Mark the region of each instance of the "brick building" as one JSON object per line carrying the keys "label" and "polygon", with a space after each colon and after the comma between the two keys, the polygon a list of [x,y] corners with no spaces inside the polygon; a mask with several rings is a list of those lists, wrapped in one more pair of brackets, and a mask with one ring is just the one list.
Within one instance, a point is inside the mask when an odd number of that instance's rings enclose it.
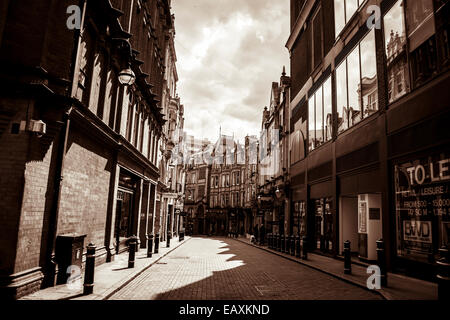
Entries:
{"label": "brick building", "polygon": [[289,107],[290,79],[285,72],[284,68],[279,82],[272,82],[270,105],[268,109],[266,106],[263,112],[259,150],[258,167],[258,218],[258,225],[264,225],[265,229],[268,233],[292,234],[291,226],[292,224],[289,218],[290,206],[289,198],[290,194],[289,189],[289,150],[290,146],[289,123]]}
{"label": "brick building", "polygon": [[[0,188],[5,196],[0,206],[2,214],[0,229],[0,286],[3,294],[16,298],[41,288],[55,284],[56,275],[65,274],[66,270],[60,270],[55,248],[61,235],[84,236],[84,244],[96,244],[96,264],[112,261],[117,253],[126,250],[126,240],[133,235],[139,236],[141,248],[146,246],[145,235],[153,230],[155,216],[154,212],[159,174],[160,142],[165,121],[160,104],[164,82],[167,35],[173,27],[169,1],[123,1],[119,0],[77,1],[6,1],[0,5],[0,59],[2,67],[0,74],[0,144],[3,151],[0,156]],[[69,30],[67,7],[80,4],[81,29]],[[85,249],[76,255],[84,258]]]}
{"label": "brick building", "polygon": [[223,236],[231,232],[236,232],[242,235],[252,232],[256,215],[256,190],[257,168],[257,137],[246,136],[244,146],[231,137],[221,134],[215,144],[205,144],[200,152],[195,153],[186,169],[187,178],[186,187],[185,208],[190,226],[190,231],[194,234],[217,235]]}
{"label": "brick building", "polygon": [[[370,262],[376,259],[376,240],[384,239],[390,270],[431,278],[439,247],[448,245],[449,224],[448,189],[450,181],[448,170],[450,131],[445,129],[450,118],[449,97],[450,74],[448,67],[450,48],[448,38],[450,15],[448,1],[430,0],[391,0],[377,1],[345,0],[297,1],[291,0],[291,32],[287,45],[291,58],[290,137],[300,137],[299,141],[291,144],[290,172],[292,207],[291,213],[300,217],[300,228],[307,234],[309,250],[336,257],[342,254],[344,241],[350,240],[355,258]],[[381,17],[378,27],[373,21],[373,4],[380,9]]]}

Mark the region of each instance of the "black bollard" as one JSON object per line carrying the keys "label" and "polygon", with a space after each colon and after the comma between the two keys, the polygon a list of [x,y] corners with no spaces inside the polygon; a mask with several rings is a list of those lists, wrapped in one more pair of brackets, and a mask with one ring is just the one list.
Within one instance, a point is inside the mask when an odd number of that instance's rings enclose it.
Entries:
{"label": "black bollard", "polygon": [[173,234],[169,231],[167,234],[167,238],[166,247],[169,248],[170,248],[170,243],[172,235]]}
{"label": "black bollard", "polygon": [[295,238],[296,256],[298,258],[302,257],[301,256],[300,245],[300,237],[297,233],[297,236]]}
{"label": "black bollard", "polygon": [[160,237],[158,233],[155,236],[154,243],[155,241],[154,253],[157,254],[159,253],[159,247]]}
{"label": "black bollard", "polygon": [[151,233],[147,235],[147,257],[150,258],[152,257],[153,245],[153,239],[154,237],[152,233]]}
{"label": "black bollard", "polygon": [[136,236],[132,236],[129,240],[129,255],[128,264],[128,268],[134,268],[135,262],[135,255],[137,247],[137,238]]}
{"label": "black bollard", "polygon": [[351,242],[347,240],[347,241],[344,242],[344,273],[347,274],[351,274],[352,270],[351,261]]}
{"label": "black bollard", "polygon": [[295,256],[295,237],[296,236],[292,235],[290,237],[291,245],[290,243],[291,252],[291,256]]}
{"label": "black bollard", "polygon": [[308,245],[307,241],[307,237],[305,235],[302,239],[302,258],[303,260],[307,260]]}
{"label": "black bollard", "polygon": [[437,264],[437,271],[438,293],[438,299],[441,301],[450,301],[450,262],[449,251],[447,247],[442,247],[439,251],[440,255],[440,259],[436,262]]}
{"label": "black bollard", "polygon": [[284,248],[283,253],[288,253],[289,251],[289,236],[285,235],[284,236]]}
{"label": "black bollard", "polygon": [[285,253],[286,247],[285,249],[286,243],[285,236],[283,233],[281,240],[282,241],[281,244],[281,252],[284,253]]}
{"label": "black bollard", "polygon": [[383,239],[379,239],[381,240],[376,241],[377,247],[376,252],[377,250],[377,257],[378,265],[380,269],[381,273],[381,285],[384,287],[388,286],[387,285],[387,278],[386,261],[384,245],[384,243]]}
{"label": "black bollard", "polygon": [[96,247],[94,244],[90,243],[87,247],[87,251],[85,269],[84,287],[83,291],[83,295],[88,295],[93,293],[94,285],[95,262],[95,257]]}
{"label": "black bollard", "polygon": [[181,230],[179,238],[179,242],[180,242],[184,241],[185,233],[186,232],[182,231]]}

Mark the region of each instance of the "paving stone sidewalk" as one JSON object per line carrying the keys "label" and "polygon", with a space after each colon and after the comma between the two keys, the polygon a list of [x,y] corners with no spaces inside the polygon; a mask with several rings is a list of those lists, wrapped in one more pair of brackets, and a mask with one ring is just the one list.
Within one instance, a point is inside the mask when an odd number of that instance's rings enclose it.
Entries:
{"label": "paving stone sidewalk", "polygon": [[23,297],[18,300],[102,300],[106,299],[118,291],[146,270],[173,251],[191,239],[192,238],[186,236],[183,242],[179,242],[178,238],[172,239],[170,248],[166,248],[166,242],[161,242],[159,248],[159,254],[152,254],[152,258],[147,258],[147,249],[141,249],[136,254],[135,263],[135,267],[131,269],[128,268],[128,251],[115,256],[115,260],[110,263],[105,263],[95,268],[94,283],[94,293],[83,297],[82,293],[83,289],[73,290],[69,289],[67,285],[60,285],[44,289],[30,295]]}
{"label": "paving stone sidewalk", "polygon": [[[266,246],[252,244],[248,238],[232,238],[235,240],[266,251],[315,269],[363,288],[369,290],[366,283],[369,276],[366,267],[356,264],[352,264],[352,274],[348,275],[344,274],[344,270],[343,261],[312,253],[308,253],[308,259],[304,260],[270,249]],[[401,275],[392,273],[388,273],[388,286],[376,291],[388,300],[438,300],[438,291],[437,284],[430,282]]]}

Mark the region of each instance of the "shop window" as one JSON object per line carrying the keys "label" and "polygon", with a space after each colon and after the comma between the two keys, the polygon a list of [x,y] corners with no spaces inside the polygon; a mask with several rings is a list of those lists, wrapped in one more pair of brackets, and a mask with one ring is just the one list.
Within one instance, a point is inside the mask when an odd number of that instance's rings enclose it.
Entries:
{"label": "shop window", "polygon": [[325,252],[332,252],[333,248],[333,241],[334,235],[332,207],[332,198],[323,198],[321,199],[313,200],[313,204],[315,220],[315,245],[316,249]]}
{"label": "shop window", "polygon": [[438,257],[438,248],[449,245],[450,225],[450,197],[447,191],[450,187],[450,159],[448,153],[432,154],[426,158],[414,160],[395,166],[395,186],[397,233],[397,254],[409,259],[431,263]]}
{"label": "shop window", "polygon": [[339,66],[336,70],[336,90],[338,118],[338,133],[342,133],[347,129],[355,125],[365,118],[373,114],[378,111],[378,94],[376,64],[376,60],[375,39],[374,30],[371,30],[366,36],[353,50]]}
{"label": "shop window", "polygon": [[365,0],[334,0],[335,23],[335,29],[336,35],[335,33],[336,38],[337,38],[346,25],[350,20]]}

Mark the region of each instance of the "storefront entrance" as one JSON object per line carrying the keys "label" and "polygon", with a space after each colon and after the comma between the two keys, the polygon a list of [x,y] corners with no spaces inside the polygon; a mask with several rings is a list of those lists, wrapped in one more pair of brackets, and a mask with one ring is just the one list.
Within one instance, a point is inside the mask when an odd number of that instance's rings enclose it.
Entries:
{"label": "storefront entrance", "polygon": [[343,243],[347,240],[351,242],[351,252],[360,259],[367,261],[373,261],[377,259],[376,250],[376,241],[382,238],[382,225],[381,202],[381,194],[361,194],[352,196],[342,196],[339,200],[339,253],[343,255]]}
{"label": "storefront entrance", "polygon": [[314,232],[314,249],[324,253],[332,253],[334,246],[333,240],[334,234],[332,207],[332,198],[321,198],[323,199],[312,200],[312,202],[314,213],[314,221],[315,225]]}
{"label": "storefront entrance", "polygon": [[117,195],[116,212],[115,237],[115,245],[117,254],[127,250],[126,240],[133,235],[133,230],[135,219],[134,205],[137,186],[137,181],[131,176],[121,172],[119,180],[119,186]]}

